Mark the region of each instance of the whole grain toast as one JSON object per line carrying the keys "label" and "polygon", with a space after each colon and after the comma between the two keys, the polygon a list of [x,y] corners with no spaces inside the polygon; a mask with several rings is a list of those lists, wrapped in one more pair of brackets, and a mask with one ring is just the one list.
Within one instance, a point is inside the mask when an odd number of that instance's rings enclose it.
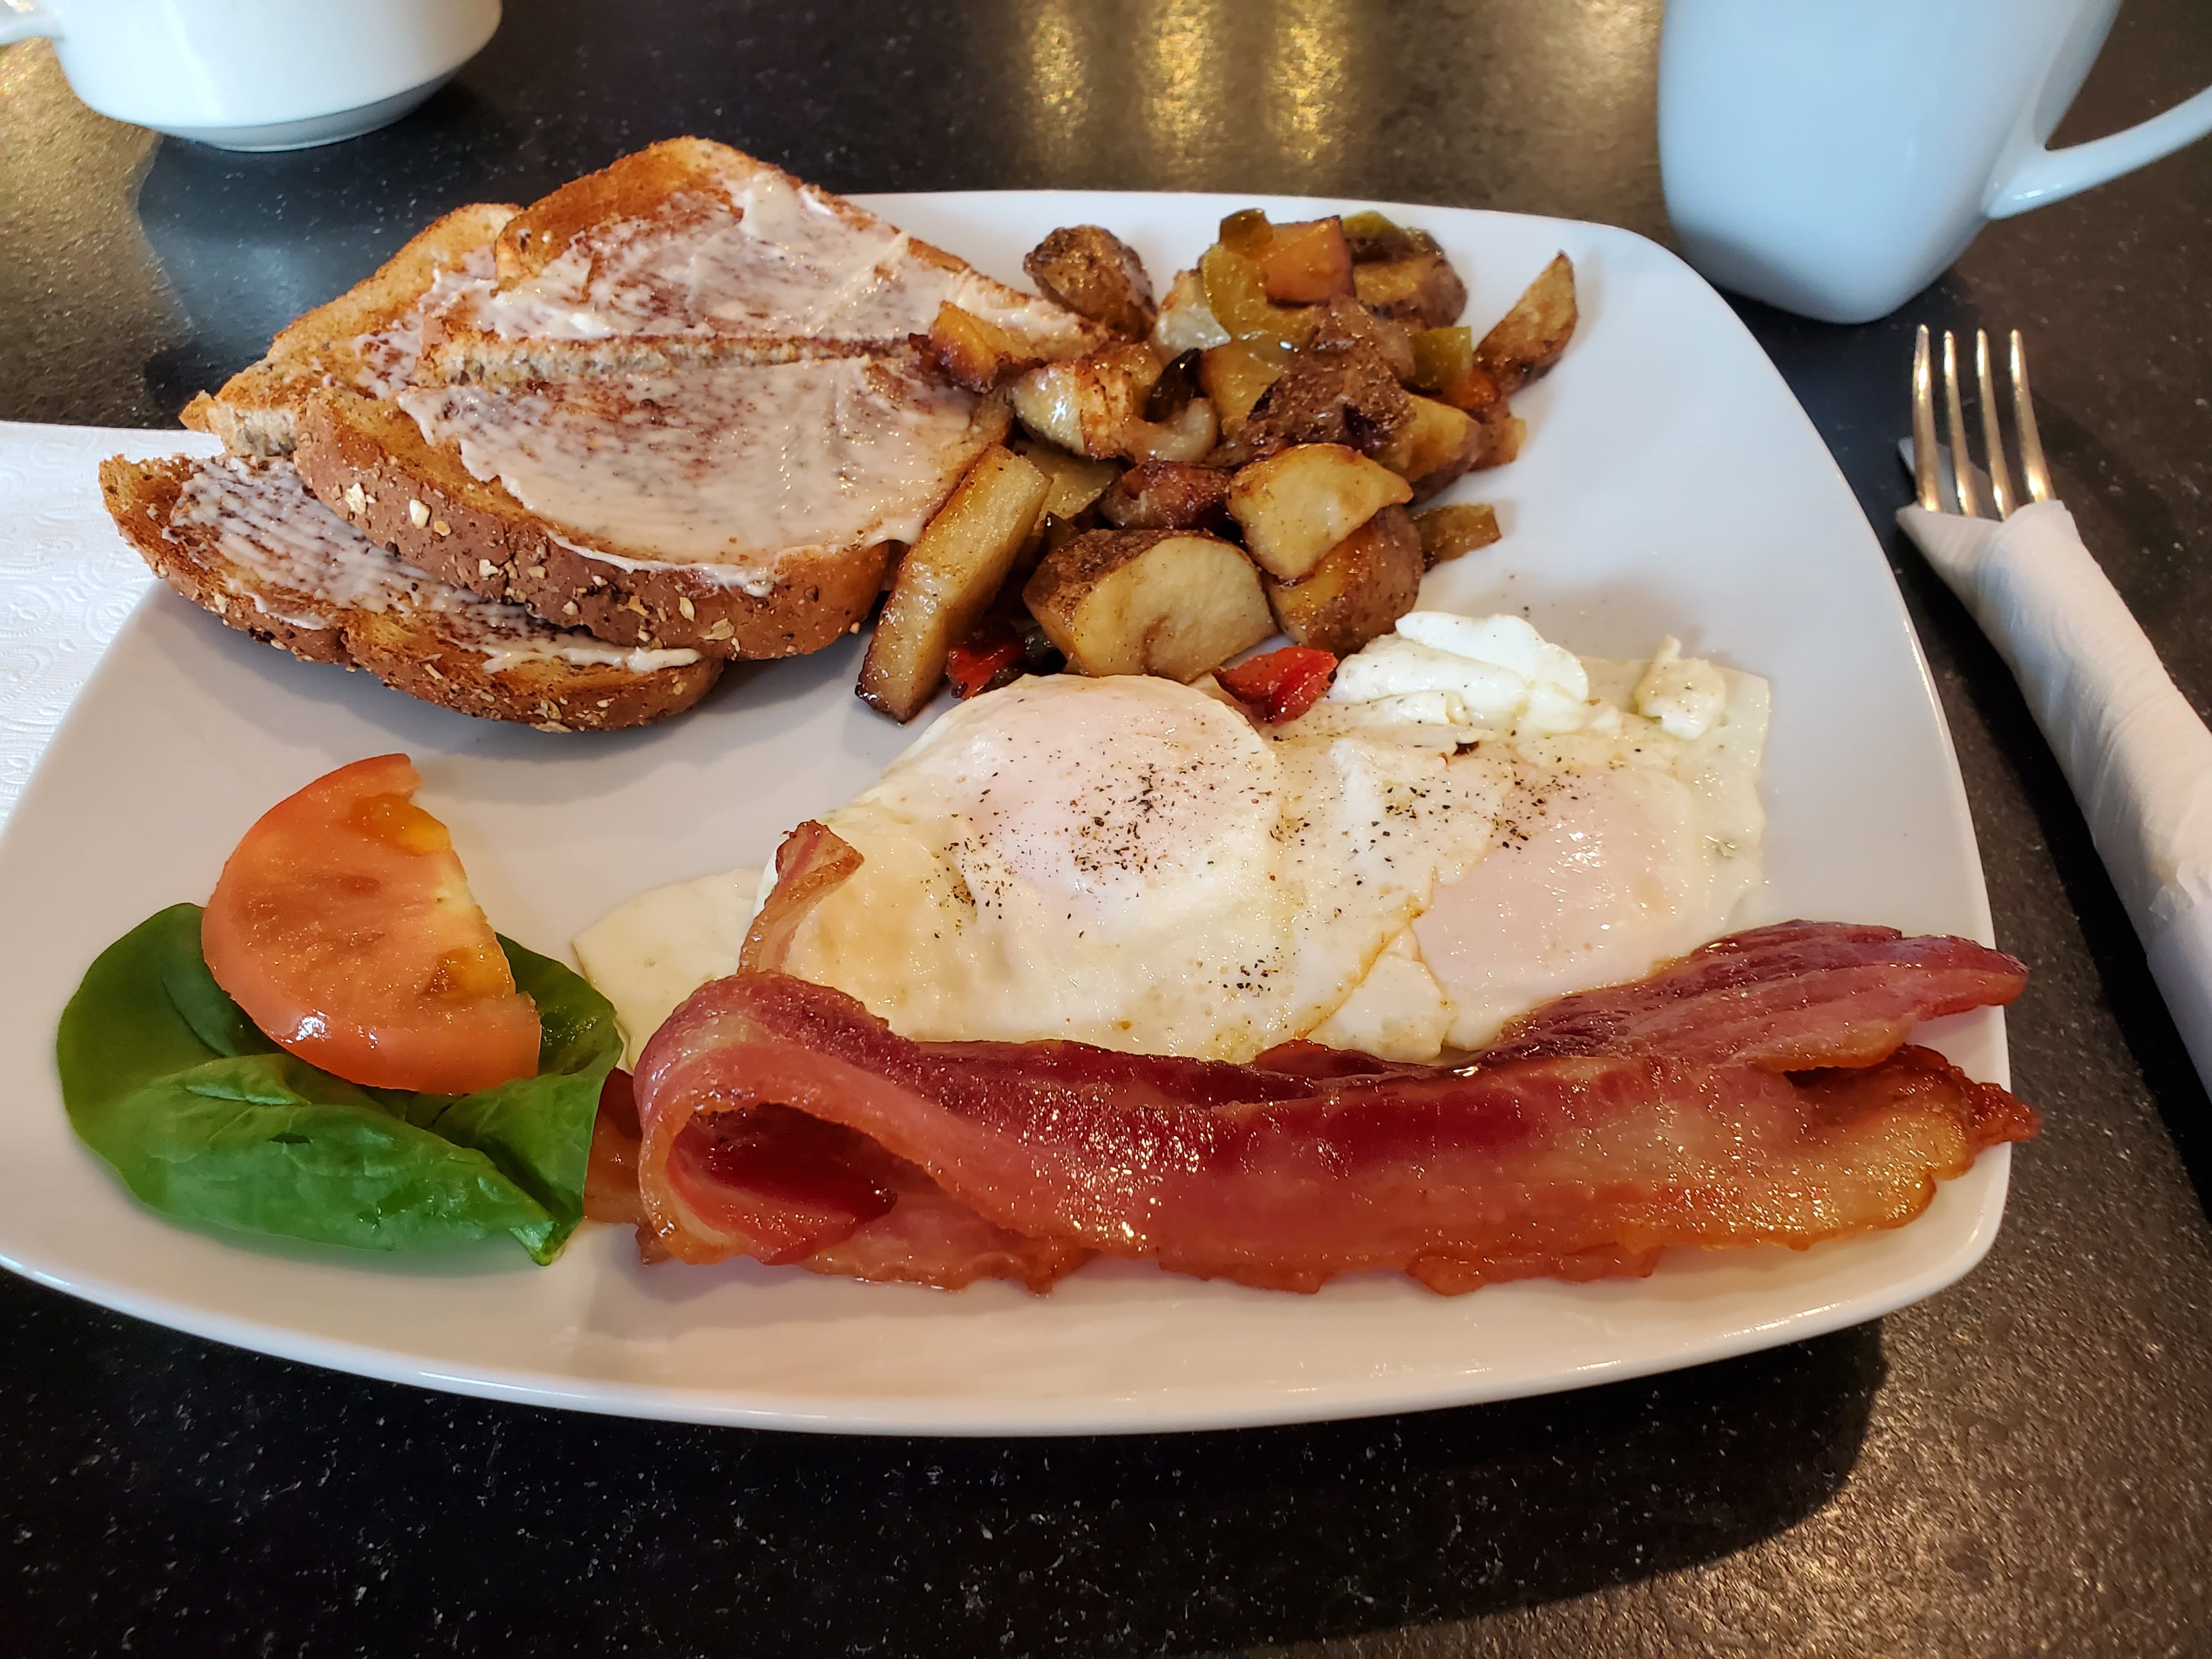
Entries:
{"label": "whole grain toast", "polygon": [[731,147],[695,138],[675,138],[623,158],[520,210],[501,228],[494,249],[498,275],[490,288],[457,295],[431,322],[416,378],[427,384],[525,380],[581,373],[655,370],[708,358],[766,363],[808,356],[883,354],[928,331],[942,302],[987,317],[1050,359],[1075,356],[1107,343],[1106,330],[1062,306],[994,281],[953,255],[899,231],[867,210]]}
{"label": "whole grain toast", "polygon": [[399,690],[463,714],[564,730],[625,728],[661,720],[694,705],[720,676],[720,661],[690,652],[623,652],[579,630],[556,629],[515,606],[492,603],[408,568],[319,505],[287,461],[180,457],[137,464],[117,456],[100,466],[103,499],[119,528],[157,574],[185,597],[238,629],[305,659],[364,668]]}
{"label": "whole grain toast", "polygon": [[[416,419],[395,403],[345,396],[319,396],[308,400],[299,420],[295,459],[302,478],[324,503],[410,564],[486,597],[525,605],[561,626],[580,627],[621,646],[694,648],[715,656],[777,659],[823,647],[866,619],[903,543],[894,536],[793,548],[736,580],[726,567],[667,559],[651,544],[615,540],[598,527],[563,524],[527,507],[498,480],[476,477],[453,442],[432,442]],[[976,456],[1004,435],[1011,420],[1003,399],[961,397],[973,411],[939,457],[939,479],[919,518],[925,520]],[[706,372],[738,375],[772,371],[759,365],[729,365]]]}
{"label": "whole grain toast", "polygon": [[382,397],[410,380],[422,343],[422,307],[457,279],[489,280],[495,274],[494,239],[519,210],[510,204],[475,204],[454,210],[421,231],[368,278],[335,299],[301,316],[276,336],[264,358],[233,376],[218,392],[198,394],[182,413],[184,425],[218,436],[233,454],[267,457],[290,453],[297,411],[308,396],[334,389]]}

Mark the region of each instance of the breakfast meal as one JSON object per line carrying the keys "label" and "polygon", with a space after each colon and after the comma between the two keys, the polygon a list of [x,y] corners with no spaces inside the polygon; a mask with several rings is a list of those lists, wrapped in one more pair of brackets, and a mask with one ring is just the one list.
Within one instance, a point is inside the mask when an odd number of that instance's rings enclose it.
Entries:
{"label": "breakfast meal", "polygon": [[1342,656],[1411,610],[1426,568],[1498,539],[1496,515],[1474,502],[1407,513],[1470,471],[1513,459],[1524,433],[1507,399],[1560,357],[1577,321],[1572,268],[1562,254],[1485,336],[1459,324],[1467,288],[1434,240],[1370,212],[1280,226],[1243,210],[1158,301],[1140,258],[1102,226],[1056,229],[1024,262],[1041,295],[1017,290],[838,198],[721,144],[678,138],[625,157],[527,207],[477,204],[441,217],[362,284],[289,325],[259,361],[186,408],[185,422],[223,440],[225,458],[104,465],[102,489],[119,526],[159,575],[224,622],[309,659],[363,666],[394,687],[456,711],[562,731],[643,725],[696,704],[729,660],[800,655],[860,630],[883,601],[856,690],[893,719],[910,720],[949,679],[958,695],[1045,669],[1194,679],[1275,634]]}
{"label": "breakfast meal", "polygon": [[1462,325],[1467,283],[1433,238],[1370,211],[1280,223],[1248,209],[1164,284],[1105,227],[1061,226],[1030,252],[1027,294],[816,187],[716,143],[658,143],[529,205],[452,212],[187,413],[227,453],[102,466],[105,498],[124,534],[171,586],[232,627],[460,712],[567,732],[644,725],[696,705],[730,661],[808,653],[871,624],[855,690],[898,722],[954,699],[868,787],[737,855],[759,862],[639,892],[573,941],[581,976],[495,933],[405,756],[366,758],[306,785],[252,826],[199,905],[162,909],[99,956],[63,1014],[57,1053],[70,1123],[146,1206],[180,1224],[389,1251],[513,1237],[544,1264],[585,1219],[632,1226],[644,1261],[758,1263],[949,1289],[1000,1279],[1042,1292],[1096,1256],[1289,1291],[1377,1269],[1452,1295],[1509,1279],[1647,1276],[1670,1248],[1809,1247],[1911,1222],[1984,1150],[2034,1135],[2034,1110],[1911,1040],[1921,1023],[2014,1000],[2023,966],[1970,940],[1835,922],[1738,923],[1762,876],[1770,683],[1660,640],[1633,660],[1580,657],[1519,616],[1423,608],[1424,574],[1500,538],[1490,506],[1433,498],[1525,443],[1510,400],[1562,359],[1578,326],[1574,267],[1559,255],[1486,333]]}

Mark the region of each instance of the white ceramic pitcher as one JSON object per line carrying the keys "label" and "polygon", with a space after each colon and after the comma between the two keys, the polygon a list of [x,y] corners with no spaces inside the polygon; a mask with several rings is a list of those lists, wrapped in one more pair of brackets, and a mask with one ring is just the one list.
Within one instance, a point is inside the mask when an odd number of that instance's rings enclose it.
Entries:
{"label": "white ceramic pitcher", "polygon": [[73,91],[93,109],[114,118],[228,149],[258,150],[301,148],[358,135],[396,119],[422,101],[489,40],[500,21],[500,0],[0,0],[0,45],[35,35],[50,36]]}
{"label": "white ceramic pitcher", "polygon": [[2079,89],[2112,22],[2119,0],[1668,0],[1661,37],[1659,135],[1665,198],[1686,258],[1714,283],[1820,320],[1858,323],[1887,313],[1929,283],[1960,254],[1985,222],[2058,200],[2159,158],[2212,131],[2212,89],[2124,132],[2054,152],[2045,143]]}

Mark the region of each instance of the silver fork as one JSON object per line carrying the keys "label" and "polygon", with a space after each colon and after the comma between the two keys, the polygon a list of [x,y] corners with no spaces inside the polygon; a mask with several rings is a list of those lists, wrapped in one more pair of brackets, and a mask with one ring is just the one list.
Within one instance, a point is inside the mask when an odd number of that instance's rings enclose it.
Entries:
{"label": "silver fork", "polygon": [[[1954,500],[1947,500],[1938,440],[1929,330],[1923,325],[1917,331],[1913,366],[1913,459],[1919,504],[1929,511],[2004,520],[2023,504],[2014,488],[2006,459],[1987,331],[1976,330],[1976,368],[1983,446],[1988,459],[1986,475],[1972,465],[1962,405],[1955,337],[1947,329],[1942,337],[1944,410]],[[2033,410],[2022,336],[2014,329],[2009,337],[2009,366],[2013,407],[2021,464],[2030,499],[2038,501],[2056,500]],[[1985,477],[1993,512],[1985,512],[1979,481]]]}

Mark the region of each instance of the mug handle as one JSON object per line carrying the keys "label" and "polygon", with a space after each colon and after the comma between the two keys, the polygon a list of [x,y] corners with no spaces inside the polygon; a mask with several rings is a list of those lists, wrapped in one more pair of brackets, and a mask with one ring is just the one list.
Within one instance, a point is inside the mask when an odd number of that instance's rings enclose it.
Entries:
{"label": "mug handle", "polygon": [[61,37],[61,20],[52,13],[34,3],[26,4],[23,0],[0,0],[0,46],[30,38],[41,36],[58,39]]}
{"label": "mug handle", "polygon": [[2037,147],[2008,179],[1992,187],[1984,206],[1986,217],[2003,218],[2059,200],[2158,160],[2212,131],[2212,87],[2160,115],[2100,139],[2052,150]]}

